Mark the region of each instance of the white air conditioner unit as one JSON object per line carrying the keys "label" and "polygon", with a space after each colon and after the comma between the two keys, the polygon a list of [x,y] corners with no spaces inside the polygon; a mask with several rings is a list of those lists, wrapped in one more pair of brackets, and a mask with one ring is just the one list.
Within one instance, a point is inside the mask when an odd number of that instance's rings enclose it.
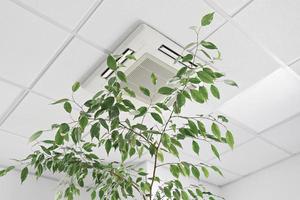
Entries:
{"label": "white air conditioner unit", "polygon": [[[149,104],[149,98],[148,98],[140,92],[139,87],[142,86],[148,88],[153,95],[160,87],[166,85],[169,79],[173,77],[178,69],[180,69],[185,64],[174,61],[181,55],[183,48],[156,30],[145,24],[141,24],[129,35],[113,53],[113,55],[122,55],[118,60],[118,62],[126,66],[123,71],[127,75],[128,81],[128,86],[136,92],[137,99],[145,103]],[[113,71],[108,68],[105,61],[97,69],[92,75],[82,82],[84,88],[92,92],[98,91],[105,85],[105,81],[112,75]],[[151,73],[154,73],[158,78],[156,87],[151,84]],[[151,101],[156,102],[164,98],[160,95],[156,95]],[[134,55],[137,61],[130,60],[126,59],[126,55]]]}

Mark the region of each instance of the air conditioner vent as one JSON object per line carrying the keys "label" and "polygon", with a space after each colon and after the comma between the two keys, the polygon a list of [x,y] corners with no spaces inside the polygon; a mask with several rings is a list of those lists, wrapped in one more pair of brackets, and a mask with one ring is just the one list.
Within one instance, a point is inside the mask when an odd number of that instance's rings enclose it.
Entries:
{"label": "air conditioner vent", "polygon": [[[128,85],[137,93],[137,99],[144,103],[148,104],[150,102],[148,97],[147,97],[140,92],[139,85],[148,88],[153,95],[160,87],[166,84],[168,80],[174,76],[177,70],[183,66],[183,63],[178,62],[174,62],[183,50],[182,47],[158,31],[145,24],[140,24],[120,45],[112,54],[115,55],[122,55],[117,62],[124,64],[123,72],[128,76]],[[90,91],[95,92],[100,91],[105,84],[107,78],[111,76],[112,71],[106,67],[106,62],[104,62],[86,79],[81,81],[83,88]],[[154,73],[159,78],[156,86],[151,85],[151,73]],[[156,95],[152,100],[155,102],[159,101],[164,97],[160,95]],[[126,55],[133,55],[137,58],[137,61],[126,59]]]}
{"label": "air conditioner vent", "polygon": [[[176,71],[173,67],[170,66],[146,52],[136,63],[127,70],[125,72],[127,76],[128,82],[129,87],[135,91],[137,98],[145,103],[150,103],[150,99],[142,93],[139,89],[140,86],[146,87],[150,90],[151,94],[155,94],[160,87],[167,85],[169,80],[175,75]],[[156,96],[152,96],[152,103],[160,101],[163,99],[163,95],[156,94]],[[151,81],[151,74],[154,73],[157,77],[157,82],[154,86]]]}

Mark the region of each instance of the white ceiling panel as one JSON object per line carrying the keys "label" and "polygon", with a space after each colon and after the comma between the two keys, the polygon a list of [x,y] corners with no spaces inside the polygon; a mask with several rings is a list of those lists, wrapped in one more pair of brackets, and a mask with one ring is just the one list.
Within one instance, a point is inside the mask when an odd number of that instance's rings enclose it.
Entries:
{"label": "white ceiling panel", "polygon": [[273,52],[278,56],[284,61],[288,63],[292,60],[300,56],[300,37],[299,39],[300,31],[300,22],[299,24],[300,17],[299,13],[300,5],[300,1],[290,0],[261,0],[257,1],[254,1],[242,12],[235,18],[247,31],[251,35],[257,38],[264,44]]}
{"label": "white ceiling panel", "polygon": [[284,123],[274,127],[269,130],[268,130],[262,134],[262,138],[263,137],[268,140],[286,150],[292,153],[296,153],[300,152],[300,136],[299,132],[300,128],[300,117],[298,116]]}
{"label": "white ceiling panel", "polygon": [[0,81],[0,91],[1,95],[0,112],[0,116],[10,107],[15,99],[21,91],[21,89],[11,85],[4,82]]}
{"label": "white ceiling panel", "polygon": [[220,167],[221,173],[222,171],[223,176],[222,176],[216,172],[212,170],[209,171],[210,173],[208,178],[206,178],[202,176],[202,180],[204,180],[210,183],[214,184],[218,186],[221,186],[225,184],[229,183],[238,179],[242,177],[241,176],[228,171],[229,170],[221,169]]}
{"label": "white ceiling panel", "polygon": [[41,70],[55,53],[55,52],[66,38],[66,33],[28,12],[9,1],[0,1],[0,14],[1,12],[0,23],[1,28],[0,37],[0,53],[1,57],[0,62],[0,76],[27,86],[31,83]]}
{"label": "white ceiling panel", "polygon": [[22,159],[30,153],[31,153],[31,147],[29,143],[28,145],[28,140],[24,138],[2,131],[0,131],[0,161],[1,165],[8,166],[17,164],[17,162],[11,159]]}
{"label": "white ceiling panel", "polygon": [[[37,84],[33,89],[33,90],[55,99],[65,98],[65,97],[69,98],[72,93],[71,87],[75,81],[80,81],[84,75],[89,73],[98,66],[98,64],[104,60],[106,56],[101,52],[90,46],[76,39],[70,43],[70,44],[63,52],[60,57],[56,60],[50,68],[43,76]],[[75,99],[82,103],[91,95],[88,91],[82,89],[75,93]],[[100,79],[100,73],[99,76]]]}
{"label": "white ceiling panel", "polygon": [[[252,85],[281,66],[274,60],[263,52],[258,46],[254,44],[245,36],[241,32],[228,23],[220,29],[209,38],[209,40],[215,43],[218,47],[222,54],[222,61],[217,62],[215,66],[218,70],[224,72],[226,76],[225,79],[231,79],[237,82],[240,88],[237,88],[223,84],[219,84],[221,95],[221,102],[223,102],[236,94],[241,92],[246,88]],[[232,38],[234,38],[234,43],[232,39]]]}
{"label": "white ceiling panel", "polygon": [[[171,0],[154,0],[148,1],[132,0],[128,1],[110,0],[104,2],[79,33],[83,36],[103,47],[113,50],[127,35],[131,31],[142,21],[152,26],[181,44],[185,45],[195,40],[195,34],[188,27],[198,25],[202,16],[212,11],[203,1],[193,0],[188,1],[180,0],[175,1]],[[216,14],[216,18],[210,27],[203,30],[202,34],[204,35],[218,27],[224,21],[220,16]]]}
{"label": "white ceiling panel", "polygon": [[221,0],[212,0],[216,3],[225,11],[228,13],[226,14],[232,15],[236,13],[238,11],[246,4],[252,0],[225,0],[227,1]]}
{"label": "white ceiling panel", "polygon": [[287,68],[282,68],[277,70],[249,89],[243,92],[227,102],[220,108],[221,112],[243,123],[254,130],[259,132],[279,122],[300,112],[300,79],[292,71]]}
{"label": "white ceiling panel", "polygon": [[28,94],[25,98],[21,103],[2,125],[1,128],[17,134],[21,135],[25,137],[30,137],[35,131],[41,130],[50,129],[52,124],[59,122],[70,122],[70,118],[64,110],[61,105],[50,105],[51,101],[40,96],[33,94]]}
{"label": "white ceiling panel", "polygon": [[300,61],[299,61],[297,62],[291,66],[292,69],[298,74],[299,74],[300,77]]}
{"label": "white ceiling panel", "polygon": [[245,175],[262,168],[272,164],[277,161],[278,161],[290,155],[281,150],[259,139],[255,139],[251,141],[234,149],[234,151],[221,155],[221,161],[215,159],[210,163],[241,175]]}
{"label": "white ceiling panel", "polygon": [[23,3],[51,18],[56,21],[61,23],[70,28],[75,28],[75,27],[83,16],[83,15],[87,13],[88,10],[96,0],[75,0],[77,1],[71,0],[19,0]]}

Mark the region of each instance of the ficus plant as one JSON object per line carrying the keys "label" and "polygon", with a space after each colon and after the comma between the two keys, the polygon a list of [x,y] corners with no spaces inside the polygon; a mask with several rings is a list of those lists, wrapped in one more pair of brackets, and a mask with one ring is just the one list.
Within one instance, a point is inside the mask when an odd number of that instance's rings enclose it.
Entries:
{"label": "ficus plant", "polygon": [[[21,182],[25,181],[29,172],[33,172],[38,179],[47,171],[53,174],[58,173],[62,174],[66,177],[60,183],[56,198],[73,200],[83,189],[90,193],[92,199],[150,199],[173,199],[177,200],[200,199],[214,200],[217,196],[206,189],[200,182],[203,177],[208,177],[211,171],[222,175],[221,170],[216,166],[210,165],[196,160],[192,163],[187,161],[178,153],[184,149],[191,151],[201,158],[201,145],[204,141],[209,144],[214,155],[220,159],[220,155],[215,144],[229,145],[232,149],[234,145],[233,134],[225,127],[228,120],[225,116],[216,114],[201,114],[201,105],[205,104],[210,98],[220,98],[220,93],[217,87],[217,83],[223,83],[233,86],[237,86],[235,82],[224,78],[224,74],[215,70],[211,66],[220,59],[220,53],[216,45],[206,40],[200,40],[199,32],[212,22],[214,13],[209,13],[202,18],[199,26],[191,27],[196,36],[196,40],[185,47],[181,55],[176,61],[182,64],[175,76],[162,87],[158,88],[156,94],[151,94],[150,90],[143,86],[139,87],[141,93],[150,99],[150,104],[137,107],[134,101],[137,91],[133,91],[127,84],[127,78],[123,70],[124,66],[118,63],[118,55],[109,55],[107,59],[107,66],[115,72],[109,79],[106,85],[82,105],[78,103],[72,94],[70,98],[64,98],[52,103],[62,106],[65,111],[73,116],[76,112],[78,117],[68,122],[61,122],[51,125],[51,129],[38,131],[30,137],[30,142],[34,143],[36,150],[19,162],[21,166]],[[137,167],[133,164],[127,162],[130,158],[148,156],[152,164],[151,171]],[[190,100],[199,104],[199,109],[195,110],[193,115],[186,116],[182,111]],[[157,175],[162,166],[168,168],[173,178],[165,180]],[[122,159],[110,161],[103,159],[101,155],[109,155],[113,151],[117,151]],[[181,181],[181,177],[188,177],[200,180],[199,184],[184,185]],[[155,102],[151,101],[154,95],[164,95],[163,101]],[[157,84],[157,77],[153,72],[149,78],[154,86]],[[72,87],[72,93],[78,92],[81,83],[77,82]],[[0,176],[4,175],[15,167],[11,166],[0,171]],[[151,126],[145,123],[145,119],[152,120]],[[166,161],[165,157],[173,157],[172,162]],[[187,139],[191,145],[181,145]],[[135,60],[135,56],[127,56],[127,59]],[[195,57],[199,55],[202,57],[201,62]]]}

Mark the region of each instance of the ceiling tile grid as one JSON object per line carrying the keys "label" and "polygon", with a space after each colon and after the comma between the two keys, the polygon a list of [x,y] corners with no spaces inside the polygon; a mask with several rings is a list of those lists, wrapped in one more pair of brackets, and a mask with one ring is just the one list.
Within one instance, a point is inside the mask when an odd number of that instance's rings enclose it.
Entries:
{"label": "ceiling tile grid", "polygon": [[96,0],[78,0],[74,1],[72,0],[45,0],[41,1],[37,0],[14,0],[15,2],[24,4],[31,8],[39,11],[50,18],[58,22],[71,29],[75,28],[76,26],[88,11],[89,9],[93,4]]}
{"label": "ceiling tile grid", "polygon": [[[298,23],[300,3],[296,1],[247,0],[211,1],[213,0],[192,1],[188,2],[181,0],[175,2],[170,0],[139,1],[95,0],[61,1],[5,0],[0,2],[1,17],[0,24],[3,30],[0,34],[1,47],[0,74],[0,91],[6,94],[1,98],[0,113],[0,129],[6,129],[1,131],[1,141],[8,141],[3,146],[14,143],[26,152],[24,137],[28,137],[38,128],[45,128],[57,120],[67,120],[68,118],[61,108],[53,108],[49,105],[52,99],[60,98],[70,94],[70,85],[89,73],[103,61],[106,53],[114,49],[132,29],[142,22],[149,24],[180,44],[189,43],[193,38],[188,27],[199,23],[199,18],[210,11],[216,10],[216,18],[212,26],[203,32],[203,36],[216,43],[223,54],[223,59],[216,68],[225,72],[228,77],[237,81],[240,85],[240,89],[231,89],[220,86],[223,96],[222,101],[214,106],[220,106],[217,110],[230,116],[235,123],[233,130],[236,135],[236,148],[233,152],[227,148],[221,149],[222,163],[208,156],[207,160],[224,168],[225,179],[213,176],[207,181],[220,186],[272,164],[300,151],[299,134],[295,131],[300,128],[299,116],[300,80],[299,48],[300,44]],[[10,164],[9,158],[0,155],[0,164]],[[11,157],[19,156],[17,150],[12,148]],[[89,95],[83,91],[80,100]]]}

